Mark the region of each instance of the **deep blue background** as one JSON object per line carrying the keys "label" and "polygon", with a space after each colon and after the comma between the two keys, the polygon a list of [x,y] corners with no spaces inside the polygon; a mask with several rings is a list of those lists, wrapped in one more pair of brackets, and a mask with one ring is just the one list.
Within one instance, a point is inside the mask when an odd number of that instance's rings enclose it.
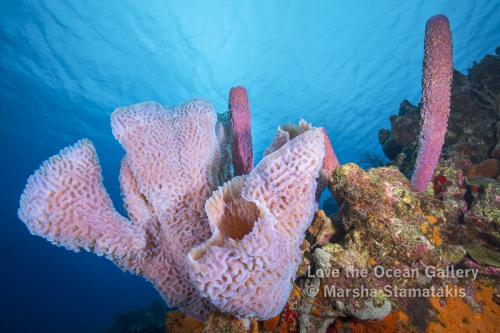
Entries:
{"label": "deep blue background", "polygon": [[415,103],[419,101],[425,20],[434,14],[443,13],[449,17],[452,26],[455,68],[464,71],[487,53],[492,53],[500,41],[500,0],[470,0],[302,1],[175,1],[34,1],[0,0],[0,139],[2,150],[0,165],[1,189],[0,253],[1,287],[0,332],[96,332],[112,323],[114,313],[142,307],[158,297],[153,287],[141,279],[124,273],[104,259],[85,253],[76,254],[54,246],[40,238],[32,236],[16,216],[19,196],[29,175],[48,157],[84,136],[90,138],[96,146],[103,169],[105,184],[119,210],[123,212],[117,179],[122,150],[111,134],[109,116],[115,107],[152,99],[166,105],[176,105],[196,97],[207,98],[220,113],[226,110],[228,89],[235,85],[246,85],[251,100],[254,143],[258,158],[270,142],[278,125],[304,117],[315,125],[326,127],[341,162],[359,161],[366,152],[380,154],[377,138],[377,129],[388,126],[388,115],[396,113],[401,100],[406,98]]}

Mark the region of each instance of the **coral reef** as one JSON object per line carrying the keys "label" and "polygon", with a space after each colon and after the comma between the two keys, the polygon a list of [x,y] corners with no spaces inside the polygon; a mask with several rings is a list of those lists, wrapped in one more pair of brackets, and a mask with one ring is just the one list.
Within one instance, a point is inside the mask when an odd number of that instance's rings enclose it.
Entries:
{"label": "coral reef", "polygon": [[[493,245],[500,247],[500,184],[497,180],[486,179],[482,185],[476,196],[468,208],[464,215],[464,219],[465,223],[480,232],[485,239]],[[477,178],[475,182],[469,180],[468,184],[478,184]]]}
{"label": "coral reef", "polygon": [[189,280],[187,269],[186,254],[195,245],[211,236],[203,206],[211,193],[223,180],[224,161],[222,157],[223,137],[216,129],[216,115],[211,106],[203,101],[193,101],[175,109],[165,109],[154,103],[145,103],[117,109],[112,116],[113,134],[126,150],[120,173],[120,180],[125,203],[131,222],[116,212],[102,184],[102,179],[96,153],[90,141],[83,140],[48,160],[29,180],[20,202],[19,216],[26,224],[32,233],[45,238],[53,243],[75,251],[82,249],[105,256],[126,271],[141,275],[153,283],[170,307],[182,307],[182,311],[201,319],[211,306],[200,298]]}
{"label": "coral reef", "polygon": [[213,194],[205,205],[213,235],[208,241],[192,249],[188,254],[192,280],[202,295],[208,298],[221,311],[243,318],[267,319],[276,315],[282,310],[291,288],[291,283],[301,259],[300,247],[304,234],[314,215],[316,183],[324,156],[324,139],[322,130],[310,128],[297,136],[264,158],[248,176],[234,178]]}
{"label": "coral reef", "polygon": [[419,150],[412,179],[413,188],[418,191],[425,191],[431,179],[439,159],[447,127],[450,104],[450,92],[452,76],[452,48],[450,26],[447,18],[441,14],[431,18],[427,21],[425,35],[425,50],[423,76],[423,90],[421,116],[422,122],[419,140]]}
{"label": "coral reef", "polygon": [[330,332],[333,333],[350,332],[355,333],[369,333],[373,332],[382,333],[390,333],[395,332],[399,333],[414,332],[418,331],[432,333],[475,332],[492,333],[497,332],[499,321],[500,305],[494,301],[495,297],[495,291],[489,282],[474,282],[474,289],[477,291],[471,300],[476,304],[481,304],[480,308],[476,307],[471,307],[464,299],[457,297],[446,297],[442,299],[435,297],[430,299],[426,305],[417,311],[428,311],[429,315],[418,317],[423,320],[417,326],[413,325],[410,319],[411,313],[406,313],[403,311],[394,312],[381,321],[372,321],[366,322],[355,320],[345,320],[343,317],[336,321],[334,327]]}
{"label": "coral reef", "polygon": [[[500,112],[498,100],[500,100],[500,48],[497,48],[497,56],[487,56],[471,68],[467,76],[454,72],[449,126],[442,155],[434,174],[430,191],[434,198],[442,202],[446,219],[446,227],[444,231],[452,242],[466,245],[476,243],[481,246],[492,247],[497,251],[500,247],[500,203],[498,199],[500,164],[497,154],[500,138],[497,131]],[[385,153],[400,170],[408,176],[411,174],[415,161],[416,134],[419,129],[420,107],[415,107],[404,101],[401,106],[400,115],[391,117],[391,131],[380,130],[379,137]],[[481,272],[495,275],[497,270],[481,266]],[[468,262],[469,266],[478,267],[474,263]]]}
{"label": "coral reef", "polygon": [[[451,82],[451,43],[447,19],[439,16],[429,19],[426,36],[426,60],[424,64],[424,102],[417,108],[405,101],[401,105],[400,116],[391,118],[392,130],[380,130],[379,137],[386,154],[392,161],[388,167],[373,167],[366,171],[354,164],[339,165],[328,158],[329,145],[325,139],[324,173],[320,175],[318,189],[327,178],[330,191],[335,197],[340,212],[328,216],[320,209],[301,242],[302,262],[298,266],[288,299],[281,313],[272,318],[273,312],[256,318],[266,320],[255,323],[244,319],[248,313],[218,308],[241,318],[213,313],[212,325],[203,325],[203,332],[232,331],[269,332],[495,332],[499,324],[499,290],[500,208],[498,180],[499,174],[497,125],[500,90],[498,56],[489,56],[473,67],[467,77],[455,71]],[[286,125],[279,128],[274,140],[265,153],[269,156],[311,129],[309,124],[302,122],[297,126]],[[224,203],[236,196],[234,188],[225,188],[219,195]],[[446,127],[450,102],[449,86],[452,83],[450,125]],[[210,291],[217,296],[220,292],[218,281]],[[381,270],[388,272],[411,272],[406,274],[376,274]],[[240,225],[243,230],[250,230],[244,217]],[[226,265],[213,264],[213,272]],[[255,251],[260,254],[267,247],[259,246]],[[429,268],[442,273],[429,274]],[[227,243],[238,244],[239,239]],[[351,294],[356,288],[360,294]],[[409,179],[413,173],[413,185]],[[444,150],[440,160],[442,145]]]}
{"label": "coral reef", "polygon": [[[247,332],[378,332],[451,332],[461,330],[468,332],[494,332],[499,322],[498,292],[500,287],[493,273],[499,265],[498,252],[491,244],[477,245],[478,239],[452,214],[458,201],[463,201],[463,197],[452,195],[460,182],[459,172],[446,171],[449,183],[438,193],[419,193],[412,190],[410,181],[394,167],[373,168],[366,172],[354,164],[345,164],[334,170],[329,186],[340,201],[340,218],[345,228],[345,236],[335,242],[336,228],[334,222],[321,211],[317,212],[315,220],[308,229],[302,248],[304,254],[302,264],[306,267],[296,280],[283,312],[278,316],[259,323],[257,327],[250,325],[244,326],[245,321],[219,317],[218,327],[230,331],[232,327],[248,327]],[[376,274],[381,269],[390,272],[409,272],[414,275]],[[347,293],[357,288],[368,290],[356,295]],[[443,275],[430,276],[427,272],[429,267]],[[488,320],[488,324],[471,322],[473,318]],[[478,269],[463,274],[451,272],[465,272],[471,267]],[[206,332],[218,332],[205,326]],[[451,193],[441,196],[448,191],[449,184]]]}
{"label": "coral reef", "polygon": [[167,313],[165,320],[165,333],[200,333],[203,327],[202,323],[196,320],[181,313],[171,311]]}
{"label": "coral reef", "polygon": [[[308,229],[301,247],[303,256],[292,291],[281,314],[246,330],[255,332],[384,332],[495,332],[499,324],[498,276],[500,276],[498,229],[500,206],[497,179],[497,164],[491,158],[480,164],[474,164],[464,155],[455,153],[439,162],[432,178],[432,186],[425,192],[414,192],[410,182],[395,166],[372,168],[365,172],[353,163],[335,168],[329,183],[330,192],[334,193],[340,208],[339,216],[326,216],[323,211],[317,211],[315,220]],[[290,139],[290,133],[303,133],[308,127],[302,122],[302,126],[280,129],[269,151]],[[382,268],[388,272],[403,271],[417,272],[415,276],[376,276],[375,272]],[[244,322],[231,320],[219,320],[218,325],[228,330],[235,325],[242,326]],[[354,296],[342,292],[365,287],[370,293]],[[430,277],[425,273],[428,267],[447,273]],[[448,273],[473,269],[464,275]],[[339,271],[339,275],[327,275],[333,271]],[[420,294],[411,294],[412,290],[420,290]],[[367,275],[355,275],[365,270]]]}
{"label": "coral reef", "polygon": [[[298,125],[281,125],[262,160],[253,168],[250,107],[244,87],[230,89],[228,113],[217,115],[206,101],[197,100],[169,110],[156,103],[144,103],[114,110],[111,130],[127,153],[122,160],[119,179],[128,219],[118,214],[104,188],[96,152],[90,140],[82,140],[46,161],[29,179],[20,201],[19,216],[32,233],[75,252],[83,249],[108,258],[125,271],[140,275],[152,282],[170,307],[178,311],[166,314],[166,332],[440,332],[494,332],[500,324],[500,182],[500,50],[473,66],[467,76],[452,71],[450,29],[446,16],[435,16],[428,20],[426,28],[422,102],[417,108],[404,100],[398,116],[391,118],[391,130],[381,130],[378,138],[391,162],[383,167],[378,157],[368,156],[366,163],[372,166],[366,171],[351,163],[340,165],[326,131],[301,120]],[[114,331],[135,332],[158,332],[158,313],[155,309],[118,317]],[[318,197],[327,186],[339,211],[329,215],[318,207]]]}
{"label": "coral reef", "polygon": [[[467,77],[454,70],[453,76],[450,119],[442,154],[432,177],[432,186],[428,188],[426,193],[419,195],[422,209],[433,217],[420,224],[420,232],[424,234],[434,246],[440,245],[440,248],[455,248],[454,253],[447,253],[448,261],[459,267],[473,268],[479,272],[481,279],[474,282],[464,281],[466,289],[479,296],[482,306],[478,306],[471,295],[461,298],[430,299],[431,309],[426,307],[427,312],[431,311],[439,319],[418,331],[441,332],[465,331],[470,332],[495,332],[498,324],[492,317],[498,310],[498,289],[500,237],[499,165],[498,148],[499,144],[498,129],[500,90],[500,49],[497,48],[497,56],[487,56],[471,68]],[[379,140],[387,157],[392,158],[391,164],[398,168],[409,177],[415,167],[418,130],[423,105],[416,107],[405,101],[401,104],[399,116],[391,116],[391,130],[380,130]]]}
{"label": "coral reef", "polygon": [[431,333],[458,332],[497,332],[499,323],[500,313],[500,305],[494,299],[494,294],[498,292],[488,283],[475,283],[474,286],[476,291],[472,301],[478,307],[472,307],[460,298],[452,297],[446,297],[443,303],[439,298],[431,298],[431,304],[437,313],[438,320],[429,324],[427,332]]}
{"label": "coral reef", "polygon": [[[402,271],[416,269],[431,265],[436,266],[445,265],[449,256],[444,256],[440,251],[441,240],[439,234],[439,224],[430,208],[437,209],[434,202],[425,200],[411,189],[411,183],[395,168],[372,168],[367,173],[354,164],[347,164],[337,168],[334,172],[330,184],[331,191],[336,193],[341,202],[340,218],[347,229],[347,234],[340,243],[328,243],[316,249],[313,254],[315,270],[323,272],[334,269],[340,272],[339,276],[333,277],[321,278],[321,286],[334,286],[339,290],[352,290],[360,286],[371,290],[370,294],[362,297],[353,297],[349,295],[338,295],[320,304],[325,307],[330,307],[337,312],[345,316],[352,316],[360,320],[380,320],[387,316],[392,310],[405,307],[400,298],[388,296],[384,286],[388,285],[401,289],[420,286],[419,281],[405,277],[376,277],[375,267],[391,270],[398,270]],[[365,276],[356,276],[352,274],[362,271],[373,272]],[[421,228],[433,220],[432,231]],[[453,254],[456,249],[449,249]]]}

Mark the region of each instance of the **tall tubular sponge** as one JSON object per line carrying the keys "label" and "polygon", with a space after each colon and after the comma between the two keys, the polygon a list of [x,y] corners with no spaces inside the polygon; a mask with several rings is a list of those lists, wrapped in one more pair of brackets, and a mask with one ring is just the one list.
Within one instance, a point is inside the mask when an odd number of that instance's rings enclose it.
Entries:
{"label": "tall tubular sponge", "polygon": [[448,19],[443,15],[437,15],[430,18],[426,23],[424,64],[422,81],[423,89],[421,116],[422,120],[419,141],[419,149],[412,181],[412,186],[415,191],[422,192],[426,190],[436,168],[444,142],[450,108],[451,85],[453,72],[452,63],[452,45],[450,28]]}

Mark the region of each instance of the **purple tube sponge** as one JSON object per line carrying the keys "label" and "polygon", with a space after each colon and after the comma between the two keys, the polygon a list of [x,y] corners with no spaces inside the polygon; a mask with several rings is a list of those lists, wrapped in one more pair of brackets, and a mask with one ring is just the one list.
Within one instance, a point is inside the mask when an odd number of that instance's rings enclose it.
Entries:
{"label": "purple tube sponge", "polygon": [[419,141],[419,150],[414,173],[412,177],[412,186],[415,191],[424,192],[428,185],[431,180],[439,159],[447,129],[447,125],[450,108],[450,94],[453,68],[452,67],[452,47],[450,27],[448,19],[443,15],[438,15],[430,18],[426,23],[424,64],[423,73],[423,91],[421,115],[422,120]]}
{"label": "purple tube sponge", "polygon": [[246,89],[243,87],[235,87],[230,90],[229,97],[229,108],[231,120],[232,134],[232,159],[235,176],[245,175],[251,172],[253,168],[253,156],[251,132],[251,120],[250,109]]}

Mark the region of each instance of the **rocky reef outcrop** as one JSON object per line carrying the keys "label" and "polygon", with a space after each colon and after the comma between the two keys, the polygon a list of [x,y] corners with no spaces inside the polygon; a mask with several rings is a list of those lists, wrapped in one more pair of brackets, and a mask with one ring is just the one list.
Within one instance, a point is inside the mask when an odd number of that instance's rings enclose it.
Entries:
{"label": "rocky reef outcrop", "polygon": [[[498,275],[498,247],[485,236],[489,231],[474,222],[461,222],[458,212],[463,210],[465,189],[469,185],[464,181],[457,162],[439,166],[434,177],[434,182],[442,172],[448,176],[446,184],[434,192],[413,192],[410,181],[394,166],[375,168],[365,171],[354,164],[342,165],[335,170],[328,187],[335,195],[340,207],[339,213],[329,217],[319,210],[302,243],[303,259],[285,308],[277,317],[264,321],[239,320],[219,314],[200,328],[200,332],[394,332],[494,332],[499,322],[500,305]],[[483,223],[496,223],[495,208],[491,201],[492,191],[486,188],[492,184],[487,182],[485,190],[476,203]],[[171,328],[172,332],[180,331],[181,326]]]}
{"label": "rocky reef outcrop", "polygon": [[[483,242],[498,249],[500,245],[499,225],[500,221],[499,177],[500,169],[500,47],[496,49],[496,55],[487,55],[478,63],[474,64],[466,76],[454,70],[451,99],[451,110],[444,148],[437,168],[435,172],[431,191],[436,199],[443,202],[448,220],[459,223],[448,223],[450,235],[454,236],[457,242]],[[379,133],[379,140],[387,157],[391,160],[390,164],[399,168],[405,175],[410,176],[414,167],[420,119],[420,106],[414,106],[404,100],[401,105],[399,115],[391,117],[391,130],[382,129]]]}
{"label": "rocky reef outcrop", "polygon": [[[467,76],[454,72],[451,99],[451,111],[443,150],[426,191],[415,191],[410,181],[416,161],[420,128],[420,108],[405,101],[401,104],[400,115],[391,117],[391,130],[381,130],[379,137],[390,163],[386,166],[364,170],[354,164],[336,166],[329,174],[328,188],[337,201],[339,211],[329,216],[318,210],[301,246],[303,256],[291,293],[283,310],[278,316],[265,321],[241,320],[221,314],[213,313],[210,321],[199,327],[200,332],[455,332],[496,332],[500,321],[500,190],[499,184],[500,165],[498,153],[499,144],[500,64],[499,49],[496,56],[488,56],[473,66]],[[173,333],[178,331],[181,325],[169,327]]]}

